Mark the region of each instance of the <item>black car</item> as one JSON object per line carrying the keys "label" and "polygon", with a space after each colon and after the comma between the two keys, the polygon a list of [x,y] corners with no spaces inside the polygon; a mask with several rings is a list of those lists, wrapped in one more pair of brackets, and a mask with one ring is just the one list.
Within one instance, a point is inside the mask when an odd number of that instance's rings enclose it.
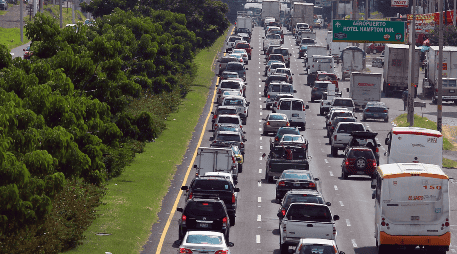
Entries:
{"label": "black car", "polygon": [[311,101],[314,102],[315,100],[319,100],[323,98],[323,93],[327,91],[329,83],[330,84],[332,83],[329,81],[315,81],[312,89],[311,90]]}
{"label": "black car", "polygon": [[281,200],[288,191],[295,189],[306,189],[317,190],[317,184],[318,178],[313,178],[312,174],[308,171],[296,169],[290,169],[282,171],[283,172],[277,181],[276,186],[276,198],[277,202],[281,201]]}
{"label": "black car", "polygon": [[223,201],[216,197],[204,196],[195,196],[187,201],[184,208],[177,208],[177,211],[181,212],[183,216],[178,220],[179,228],[179,240],[182,241],[187,231],[191,230],[214,231],[223,233],[228,243],[229,241],[230,221],[226,207]]}
{"label": "black car", "polygon": [[281,212],[284,217],[291,203],[309,203],[326,204],[327,206],[331,206],[331,202],[325,202],[325,201],[321,193],[320,193],[316,190],[305,189],[301,190],[295,190],[295,189],[287,192],[284,196],[281,202],[278,212]]}
{"label": "black car", "polygon": [[181,189],[187,191],[187,198],[188,200],[192,199],[194,195],[217,195],[220,199],[224,201],[230,220],[232,226],[236,225],[235,224],[235,217],[237,205],[237,192],[239,192],[239,188],[235,188],[231,182],[225,178],[212,176],[200,176],[193,179],[190,186],[182,186]]}
{"label": "black car", "polygon": [[381,144],[377,144],[376,137],[378,133],[367,131],[355,131],[351,133],[351,138],[348,144],[347,149],[351,147],[363,146],[371,149],[376,158],[376,161],[379,166],[379,147],[381,147]]}
{"label": "black car", "polygon": [[362,121],[366,121],[368,119],[380,119],[386,122],[388,122],[389,118],[388,114],[389,108],[384,104],[386,103],[378,102],[374,103],[369,101],[363,111],[362,117]]}
{"label": "black car", "polygon": [[345,157],[342,163],[342,169],[341,178],[346,179],[351,175],[367,175],[374,179],[376,176],[376,172],[377,164],[376,159],[371,149],[366,147],[351,147],[345,150]]}

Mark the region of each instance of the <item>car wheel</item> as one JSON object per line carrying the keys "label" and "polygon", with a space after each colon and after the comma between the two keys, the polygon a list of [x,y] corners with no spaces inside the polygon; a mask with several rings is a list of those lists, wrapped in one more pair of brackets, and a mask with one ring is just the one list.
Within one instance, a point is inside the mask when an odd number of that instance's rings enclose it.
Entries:
{"label": "car wheel", "polygon": [[315,99],[313,98],[311,98],[311,102],[314,102]]}
{"label": "car wheel", "polygon": [[331,147],[331,154],[333,157],[337,157],[338,155],[338,149],[334,147]]}
{"label": "car wheel", "polygon": [[276,203],[280,204],[279,203],[281,202],[281,198],[278,194],[278,193],[277,191],[275,196],[276,196],[275,202],[276,200]]}
{"label": "car wheel", "polygon": [[348,175],[344,170],[343,168],[342,170],[342,174],[341,175],[343,179],[348,179]]}
{"label": "car wheel", "polygon": [[266,104],[268,105],[266,105],[267,110],[270,110],[271,109],[271,105]]}
{"label": "car wheel", "polygon": [[384,121],[387,122],[390,120],[387,118],[386,117]]}
{"label": "car wheel", "polygon": [[285,244],[281,244],[280,242],[280,253],[283,254],[287,254],[288,252],[288,246]]}
{"label": "car wheel", "polygon": [[323,116],[324,114],[323,110],[320,110],[320,115]]}
{"label": "car wheel", "polygon": [[245,118],[242,122],[242,125],[246,125],[247,118],[246,120]]}
{"label": "car wheel", "polygon": [[268,134],[269,133],[264,130],[263,133],[264,136],[267,136]]}
{"label": "car wheel", "polygon": [[366,117],[364,116],[363,115],[362,121],[366,121]]}
{"label": "car wheel", "polygon": [[179,241],[182,241],[184,237],[184,235],[181,230],[180,228],[179,231]]}
{"label": "car wheel", "polygon": [[367,160],[365,158],[361,157],[357,158],[355,163],[356,165],[356,167],[358,170],[362,170],[366,168],[367,166]]}
{"label": "car wheel", "polygon": [[234,226],[235,224],[235,214],[231,214],[233,215],[229,215],[230,222],[230,226]]}

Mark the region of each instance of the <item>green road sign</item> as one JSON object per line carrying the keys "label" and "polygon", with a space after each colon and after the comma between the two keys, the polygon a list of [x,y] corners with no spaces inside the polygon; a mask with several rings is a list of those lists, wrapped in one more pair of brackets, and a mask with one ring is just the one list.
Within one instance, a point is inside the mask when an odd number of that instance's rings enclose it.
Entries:
{"label": "green road sign", "polygon": [[395,21],[353,20],[333,20],[333,42],[351,42],[366,43],[370,42],[375,43],[388,43],[405,44],[405,22],[399,21]]}

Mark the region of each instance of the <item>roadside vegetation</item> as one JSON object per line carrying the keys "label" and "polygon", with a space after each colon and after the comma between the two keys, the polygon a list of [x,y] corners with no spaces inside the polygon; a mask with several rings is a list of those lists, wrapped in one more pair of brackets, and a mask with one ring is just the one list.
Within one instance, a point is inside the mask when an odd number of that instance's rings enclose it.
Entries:
{"label": "roadside vegetation", "polygon": [[[429,120],[428,118],[419,116],[415,114],[414,117],[414,127],[418,127],[430,129],[435,130],[437,130],[437,124],[434,122]],[[393,121],[393,122],[397,124],[397,126],[402,127],[409,127],[409,123],[407,121],[407,114],[403,114],[399,116]],[[457,147],[453,146],[455,145],[449,141],[450,136],[449,138],[443,131],[444,136],[443,139],[443,150],[457,150]],[[457,167],[457,162],[449,159],[443,158],[443,167],[453,168]]]}
{"label": "roadside vegetation", "polygon": [[[118,214],[126,217],[103,217],[113,223],[121,220],[125,231],[136,235],[125,250],[139,250],[146,239],[168,185],[176,166],[180,162],[193,129],[206,99],[207,84],[196,78],[202,60],[194,60],[198,52],[216,55],[210,49],[204,49],[222,35],[229,25],[225,17],[226,5],[216,5],[211,17],[202,17],[200,9],[184,14],[161,9],[161,4],[142,6],[142,11],[115,9],[107,15],[98,17],[94,26],[78,25],[77,29],[70,28],[60,29],[57,19],[45,14],[38,14],[26,26],[27,36],[32,42],[33,55],[30,61],[11,57],[9,48],[0,44],[0,164],[0,245],[3,253],[57,253],[75,248],[84,237],[83,233],[98,215],[103,219],[102,215],[126,209]],[[127,193],[132,200],[117,199],[122,190],[111,189],[112,183],[130,183],[132,192]],[[142,185],[155,191],[136,196],[137,184],[125,180],[131,177],[142,180]],[[188,23],[187,14],[209,24],[214,17],[219,18],[219,25],[203,26]],[[137,165],[135,158],[144,160],[138,169],[140,176],[132,176],[135,170],[124,172],[129,164]],[[134,223],[130,221],[132,213],[147,219]],[[163,130],[176,130],[160,141]],[[157,155],[163,164],[155,164],[149,160]],[[164,151],[164,143],[168,143],[174,150]],[[211,38],[200,38],[197,34],[211,34]],[[112,205],[111,210],[104,210],[105,203]],[[209,67],[205,67],[204,73],[211,72]],[[131,207],[123,201],[133,201]],[[209,7],[211,1],[200,8]],[[130,228],[134,224],[142,229]],[[143,154],[146,144],[148,152]],[[143,240],[137,239],[139,233]],[[180,129],[175,126],[187,126]]]}

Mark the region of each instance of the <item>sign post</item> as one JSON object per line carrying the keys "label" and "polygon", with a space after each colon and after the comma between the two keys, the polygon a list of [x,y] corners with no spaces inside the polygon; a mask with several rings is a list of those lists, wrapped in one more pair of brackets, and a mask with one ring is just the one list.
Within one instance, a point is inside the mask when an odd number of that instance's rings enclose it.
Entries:
{"label": "sign post", "polygon": [[378,43],[382,43],[405,44],[405,22],[401,21],[381,21],[359,20],[333,20],[333,42],[352,42],[365,43],[369,42]]}

